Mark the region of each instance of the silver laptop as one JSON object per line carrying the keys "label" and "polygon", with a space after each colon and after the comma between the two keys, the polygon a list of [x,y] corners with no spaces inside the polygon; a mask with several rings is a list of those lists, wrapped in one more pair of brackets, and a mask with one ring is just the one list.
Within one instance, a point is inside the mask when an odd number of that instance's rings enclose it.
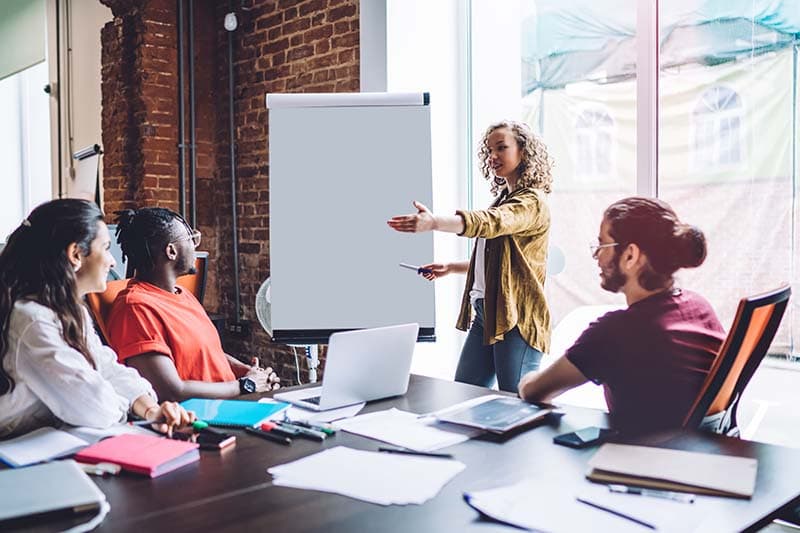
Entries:
{"label": "silver laptop", "polygon": [[330,336],[322,386],[274,394],[275,399],[288,402],[307,409],[322,411],[403,394],[407,391],[412,358],[419,328],[417,323],[335,333]]}
{"label": "silver laptop", "polygon": [[5,521],[58,512],[80,513],[99,509],[106,497],[73,460],[51,462],[27,467],[0,471],[0,512],[0,530],[9,525]]}

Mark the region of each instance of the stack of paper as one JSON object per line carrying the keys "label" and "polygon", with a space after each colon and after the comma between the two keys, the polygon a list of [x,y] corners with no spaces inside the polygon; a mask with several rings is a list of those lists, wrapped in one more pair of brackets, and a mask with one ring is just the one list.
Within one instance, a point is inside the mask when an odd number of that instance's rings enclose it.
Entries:
{"label": "stack of paper", "polygon": [[[364,402],[340,408],[321,411],[315,411],[292,405],[286,410],[275,413],[269,417],[272,420],[282,420],[285,416],[292,420],[302,421],[306,421],[310,423],[326,423],[345,418],[355,416],[367,404]],[[262,398],[258,403],[274,403],[274,400],[267,398]]]}
{"label": "stack of paper", "polygon": [[713,523],[714,506],[711,497],[699,497],[691,504],[637,495],[611,493],[606,486],[586,482],[578,485],[577,493],[572,490],[553,490],[554,484],[530,477],[515,484],[486,490],[465,493],[464,497],[468,504],[488,517],[517,527],[539,531],[612,531],[616,533],[657,531],[678,532],[693,531],[706,522]]}
{"label": "stack of paper", "polygon": [[275,485],[334,493],[381,505],[395,505],[421,504],[436,496],[443,486],[465,468],[464,464],[455,460],[364,451],[338,446],[298,460],[268,469]]}
{"label": "stack of paper", "polygon": [[421,418],[415,414],[393,408],[388,410],[371,413],[340,421],[335,424],[340,429],[369,438],[392,444],[397,446],[420,451],[432,451],[463,442],[482,433],[479,429],[438,422],[433,418],[429,417]]}

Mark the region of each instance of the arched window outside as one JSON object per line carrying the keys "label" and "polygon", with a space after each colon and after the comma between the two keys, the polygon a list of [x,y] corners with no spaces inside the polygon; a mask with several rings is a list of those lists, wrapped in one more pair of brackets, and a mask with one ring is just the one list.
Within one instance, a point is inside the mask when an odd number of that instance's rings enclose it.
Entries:
{"label": "arched window outside", "polygon": [[705,91],[700,98],[693,111],[693,160],[697,169],[707,169],[715,167],[736,165],[743,160],[741,136],[741,125],[743,109],[739,95],[731,89],[723,86],[715,86]]}
{"label": "arched window outside", "polygon": [[612,172],[612,132],[614,124],[613,119],[605,110],[594,108],[582,111],[577,119],[575,129],[575,165],[576,175],[583,178],[601,178],[608,177]]}

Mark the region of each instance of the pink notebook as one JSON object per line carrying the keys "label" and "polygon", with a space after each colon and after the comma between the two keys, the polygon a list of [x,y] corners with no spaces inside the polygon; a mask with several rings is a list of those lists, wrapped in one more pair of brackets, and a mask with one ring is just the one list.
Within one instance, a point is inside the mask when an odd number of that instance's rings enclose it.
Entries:
{"label": "pink notebook", "polygon": [[198,444],[149,435],[124,434],[103,440],[82,450],[74,456],[76,461],[94,464],[101,462],[108,462],[120,465],[123,469],[133,472],[147,475],[151,477],[156,477],[198,460],[199,460]]}

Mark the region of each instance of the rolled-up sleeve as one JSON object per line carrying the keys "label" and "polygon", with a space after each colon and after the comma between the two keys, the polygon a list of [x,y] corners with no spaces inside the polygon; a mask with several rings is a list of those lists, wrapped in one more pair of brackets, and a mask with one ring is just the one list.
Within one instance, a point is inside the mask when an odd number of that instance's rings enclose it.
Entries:
{"label": "rolled-up sleeve", "polygon": [[540,232],[549,225],[549,212],[541,199],[533,192],[507,198],[502,204],[485,210],[467,211],[460,210],[455,212],[464,219],[464,230],[462,235],[468,237],[480,237],[489,239],[504,235],[518,234],[523,235],[532,235]]}
{"label": "rolled-up sleeve", "polygon": [[130,405],[130,399],[116,391],[112,382],[105,378],[99,370],[105,367],[102,356],[96,357],[98,370],[94,369],[81,353],[65,343],[57,323],[40,320],[34,320],[29,323],[20,337],[16,355],[16,365],[19,376],[56,417],[69,424],[99,428],[104,428],[126,420]]}

